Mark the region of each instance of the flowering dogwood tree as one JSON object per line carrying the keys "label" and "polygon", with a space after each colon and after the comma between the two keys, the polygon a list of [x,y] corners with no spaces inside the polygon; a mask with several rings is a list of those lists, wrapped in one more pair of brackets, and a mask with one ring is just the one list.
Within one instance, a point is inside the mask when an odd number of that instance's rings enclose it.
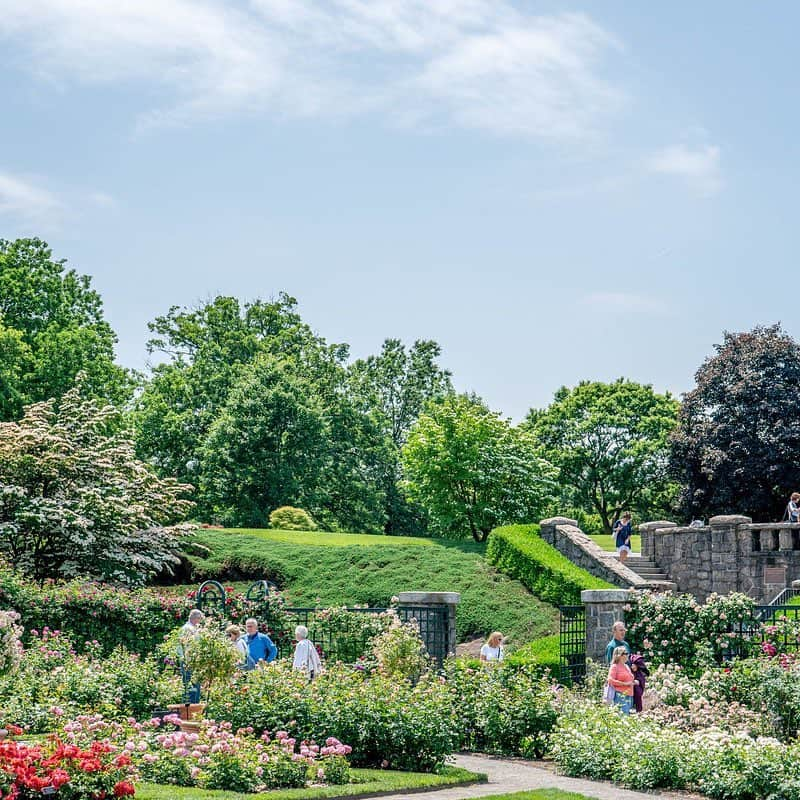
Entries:
{"label": "flowering dogwood tree", "polygon": [[19,422],[0,423],[0,552],[15,566],[40,582],[47,578],[83,576],[135,584],[177,563],[182,538],[189,530],[178,525],[193,504],[184,497],[192,487],[159,477],[135,456],[133,442],[121,422],[119,410],[82,397],[78,388],[73,388],[57,402],[52,400],[30,405]]}

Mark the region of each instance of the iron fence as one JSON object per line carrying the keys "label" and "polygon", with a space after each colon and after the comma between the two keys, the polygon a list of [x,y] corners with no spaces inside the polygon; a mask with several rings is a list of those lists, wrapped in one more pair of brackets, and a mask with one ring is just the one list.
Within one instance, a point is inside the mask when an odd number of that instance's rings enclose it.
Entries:
{"label": "iron fence", "polygon": [[560,615],[559,634],[559,649],[561,673],[560,678],[563,683],[573,683],[581,681],[586,677],[586,611],[583,605],[559,606]]}

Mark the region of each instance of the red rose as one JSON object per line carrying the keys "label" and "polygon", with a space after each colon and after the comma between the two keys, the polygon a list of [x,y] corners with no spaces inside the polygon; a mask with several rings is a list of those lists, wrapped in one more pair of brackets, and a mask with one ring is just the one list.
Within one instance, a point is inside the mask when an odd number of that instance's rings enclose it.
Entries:
{"label": "red rose", "polygon": [[120,781],[113,787],[113,793],[115,797],[133,796],[135,793],[135,786],[129,781]]}

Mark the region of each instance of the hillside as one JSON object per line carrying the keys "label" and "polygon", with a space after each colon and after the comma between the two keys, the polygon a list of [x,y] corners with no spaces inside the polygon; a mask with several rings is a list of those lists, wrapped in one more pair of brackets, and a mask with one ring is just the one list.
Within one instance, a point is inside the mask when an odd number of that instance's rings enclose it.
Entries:
{"label": "hillside", "polygon": [[197,581],[209,578],[244,579],[266,578],[278,584],[292,605],[387,605],[392,595],[408,590],[457,591],[463,596],[457,617],[458,637],[460,642],[484,635],[495,629],[503,631],[516,646],[556,631],[556,609],[533,596],[522,584],[499,573],[485,562],[483,544],[440,539],[374,536],[358,534],[235,529],[237,530],[200,530],[197,541],[211,550],[207,557],[191,557],[192,578]]}

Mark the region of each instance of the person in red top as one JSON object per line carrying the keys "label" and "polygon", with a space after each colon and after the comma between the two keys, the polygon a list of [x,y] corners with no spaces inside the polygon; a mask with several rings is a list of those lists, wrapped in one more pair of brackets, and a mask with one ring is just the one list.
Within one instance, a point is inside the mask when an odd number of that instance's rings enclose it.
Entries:
{"label": "person in red top", "polygon": [[611,665],[609,669],[607,683],[615,689],[614,702],[619,707],[623,714],[630,714],[633,702],[634,675],[627,664],[628,653],[625,647],[617,647],[614,651]]}

